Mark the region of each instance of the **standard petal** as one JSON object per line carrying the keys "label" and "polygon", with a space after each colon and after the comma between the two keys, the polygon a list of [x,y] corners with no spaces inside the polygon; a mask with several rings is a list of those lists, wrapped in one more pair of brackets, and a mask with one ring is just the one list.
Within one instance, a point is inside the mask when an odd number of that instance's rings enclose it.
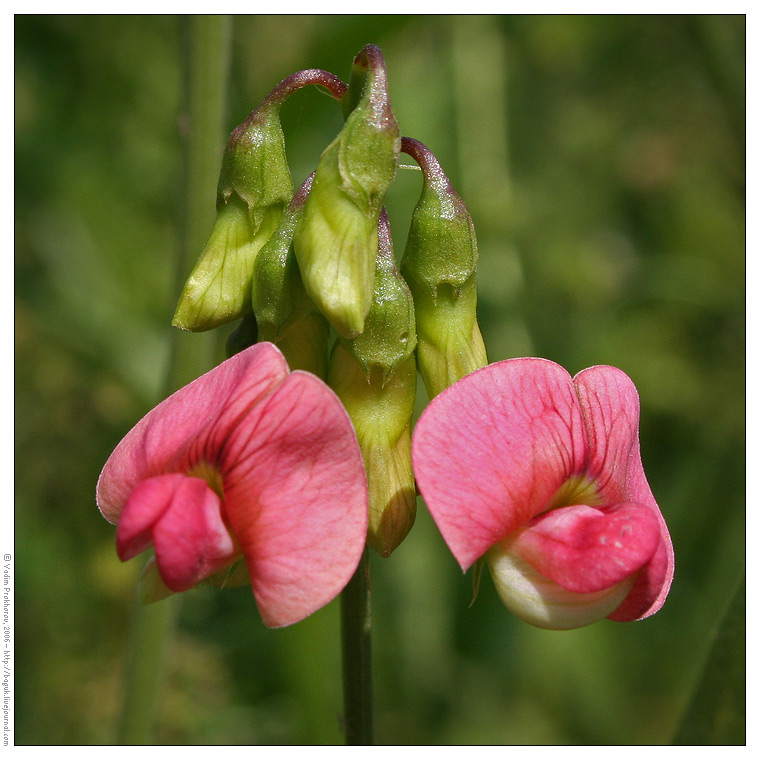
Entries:
{"label": "standard petal", "polygon": [[639,397],[633,382],[621,370],[607,366],[597,366],[582,371],[573,379],[583,408],[589,442],[589,474],[598,480],[599,488],[610,503],[629,501],[644,505],[655,515],[659,526],[660,543],[652,559],[640,573],[630,594],[609,618],[623,622],[645,618],[659,610],[668,594],[674,574],[674,553],[669,531],[646,478],[641,460],[638,431],[639,425]]}
{"label": "standard petal", "polygon": [[619,369],[609,366],[597,366],[582,371],[573,379],[583,411],[588,440],[587,459],[587,474],[595,480],[605,502],[611,504],[620,503],[627,500],[638,501],[637,495],[645,497],[642,501],[651,500],[651,492],[644,494],[629,493],[628,471],[638,455],[639,397],[633,382]]}
{"label": "standard petal", "polygon": [[221,440],[240,415],[283,382],[288,373],[287,364],[278,349],[271,343],[260,343],[242,351],[176,392],[153,409],[124,437],[106,462],[98,481],[96,500],[105,518],[116,524],[127,498],[141,480],[170,471],[184,471],[204,458],[213,460],[215,452],[205,449],[198,443],[209,439],[205,433],[218,419],[221,412],[225,411],[225,429],[216,424],[216,440]]}
{"label": "standard petal", "polygon": [[509,544],[509,550],[526,561],[540,573],[569,591],[582,594],[595,592],[612,587],[637,572],[651,560],[660,542],[659,525],[652,511],[642,505],[625,503],[604,511],[583,505],[576,505],[553,510],[532,520],[528,527],[503,543]]}
{"label": "standard petal", "polygon": [[315,376],[295,370],[279,388],[241,420],[226,442],[221,470],[225,485],[226,516],[246,559],[254,593],[265,625],[279,627],[298,622],[331,600],[344,588],[357,566],[365,543],[368,519],[367,485],[361,454],[351,421],[334,392]]}
{"label": "standard petal", "polygon": [[585,431],[579,402],[570,375],[559,365],[544,359],[524,358],[503,361],[474,372],[444,391],[431,401],[417,423],[413,441],[413,464],[418,486],[447,544],[463,569],[485,553],[489,548],[548,507],[553,496],[571,475],[584,473]]}
{"label": "standard petal", "polygon": [[161,577],[168,588],[176,592],[188,590],[210,575],[219,571],[230,564],[240,554],[222,519],[220,498],[202,478],[180,476],[181,480],[177,486],[169,507],[159,519],[152,531],[156,560]]}

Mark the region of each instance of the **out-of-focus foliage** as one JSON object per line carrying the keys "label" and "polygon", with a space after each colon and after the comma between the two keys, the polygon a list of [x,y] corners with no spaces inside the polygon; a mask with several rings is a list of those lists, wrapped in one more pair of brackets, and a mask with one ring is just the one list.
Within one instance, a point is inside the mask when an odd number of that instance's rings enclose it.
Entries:
{"label": "out-of-focus foliage", "polygon": [[[670,526],[676,550],[676,580],[663,611],[639,624],[600,623],[574,632],[538,631],[509,616],[487,582],[471,609],[469,579],[462,576],[423,507],[408,539],[387,561],[372,557],[376,741],[387,744],[533,743],[634,744],[671,742],[702,673],[708,647],[744,565],[744,16],[632,16],[252,16],[235,19],[228,127],[231,131],[279,80],[298,69],[320,66],[346,78],[353,57],[366,42],[380,45],[387,59],[392,101],[403,132],[433,149],[472,213],[480,243],[479,317],[491,361],[519,355],[546,355],[574,372],[599,362],[618,365],[636,381],[642,400],[642,454],[650,483]],[[167,361],[169,326],[178,291],[174,282],[180,170],[181,34],[175,17],[16,16],[16,523],[16,743],[24,744],[110,743],[115,737],[137,562],[121,566],[113,550],[113,529],[99,516],[93,500],[100,467],[121,436],[157,401]],[[170,649],[156,737],[162,743],[332,743],[341,741],[337,603],[292,628],[272,632],[262,626],[248,589],[208,590],[187,593]],[[282,109],[293,178],[299,185],[342,125],[338,106],[316,91],[303,91]],[[387,200],[397,251],[402,251],[409,219],[420,190],[418,173],[401,170]],[[211,217],[216,192],[207,188]]]}
{"label": "out-of-focus foliage", "polygon": [[675,743],[681,745],[714,745],[735,744],[745,734],[746,694],[746,586],[743,581],[735,594],[725,616],[715,634],[702,677],[675,738]]}

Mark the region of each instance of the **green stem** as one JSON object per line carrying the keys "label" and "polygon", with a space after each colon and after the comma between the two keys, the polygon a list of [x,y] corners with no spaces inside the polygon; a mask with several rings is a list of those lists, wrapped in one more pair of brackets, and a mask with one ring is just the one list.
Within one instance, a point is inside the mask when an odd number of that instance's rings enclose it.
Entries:
{"label": "green stem", "polygon": [[372,710],[371,620],[369,580],[369,556],[366,548],[355,573],[341,594],[341,633],[344,701],[344,726],[347,745],[369,745],[373,744]]}
{"label": "green stem", "polygon": [[126,675],[124,703],[119,727],[117,744],[122,745],[150,744],[154,714],[157,703],[162,671],[162,665],[168,637],[178,606],[176,596],[145,607],[136,597],[133,611],[131,636]]}
{"label": "green stem", "polygon": [[[183,151],[183,167],[180,228],[181,236],[177,259],[177,288],[171,295],[174,300],[204,243],[214,218],[214,197],[223,146],[226,93],[230,53],[230,20],[224,16],[182,16],[182,36],[185,101],[182,123]],[[145,606],[136,601],[132,623],[130,649],[125,680],[125,693],[118,740],[121,745],[150,744],[154,719],[162,677],[162,662],[180,602],[178,596]],[[165,390],[167,394],[186,384],[213,366],[218,349],[218,339],[214,333],[188,334],[172,329],[170,359],[165,380]]]}
{"label": "green stem", "polygon": [[[229,16],[187,16],[182,18],[184,90],[184,110],[181,125],[183,156],[182,196],[180,206],[180,227],[181,235],[176,268],[176,292],[172,294],[172,301],[176,300],[188,275],[202,250],[214,222],[216,189],[224,144],[227,83],[231,45],[231,26]],[[167,375],[167,392],[172,392],[205,372],[217,362],[218,337],[216,331],[189,333],[172,328],[171,360]]]}

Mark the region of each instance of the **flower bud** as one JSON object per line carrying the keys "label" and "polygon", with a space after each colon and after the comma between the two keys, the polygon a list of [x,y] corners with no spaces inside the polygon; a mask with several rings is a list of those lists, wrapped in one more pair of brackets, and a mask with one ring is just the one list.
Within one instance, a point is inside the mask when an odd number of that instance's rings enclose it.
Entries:
{"label": "flower bud", "polygon": [[292,245],[295,228],[303,213],[304,204],[312,184],[312,175],[304,183],[285,212],[277,229],[260,251],[255,261],[252,291],[252,303],[258,326],[259,339],[275,343],[285,356],[291,369],[304,369],[325,379],[327,366],[327,342],[329,334],[329,325],[305,292]]}
{"label": "flower bud", "polygon": [[292,196],[292,183],[285,153],[284,139],[279,118],[280,99],[268,99],[231,133],[224,155],[217,193],[217,218],[206,246],[185,285],[172,324],[186,330],[205,331],[238,318],[250,311],[251,281],[256,255],[277,227],[283,209]]}
{"label": "flower bud", "polygon": [[395,174],[400,144],[399,128],[392,111],[388,94],[384,61],[378,48],[368,45],[355,59],[351,82],[343,100],[344,104],[355,105],[348,114],[343,129],[321,155],[303,219],[296,230],[295,249],[306,291],[329,321],[343,338],[361,334],[372,300],[377,243],[376,228],[386,192]]}
{"label": "flower bud", "polygon": [[261,340],[268,340],[276,344],[287,360],[289,367],[293,370],[297,369],[307,371],[324,380],[327,376],[327,362],[329,331],[329,325],[321,314],[315,310],[305,314],[274,333],[270,333],[267,324],[262,325],[260,332]]}
{"label": "flower bud", "polygon": [[412,295],[406,283],[396,267],[387,213],[383,210],[375,236],[379,243],[374,278],[374,288],[372,306],[366,317],[364,331],[353,339],[343,340],[344,345],[359,363],[368,381],[373,370],[380,372],[382,383],[386,383],[399,364],[413,353],[417,342],[415,326],[415,310]]}
{"label": "flower bud", "polygon": [[423,170],[424,181],[421,196],[415,208],[400,269],[413,294],[417,321],[419,369],[431,398],[464,376],[487,364],[486,352],[476,317],[476,287],[477,245],[473,223],[465,204],[454,190],[433,154],[418,141],[404,138],[403,149],[417,160]]}
{"label": "flower bud", "polygon": [[369,489],[369,519],[368,542],[381,556],[389,556],[411,529],[416,514],[416,491],[411,461],[411,423],[416,394],[416,383],[414,309],[411,294],[395,266],[387,217],[384,211],[380,217],[378,254],[373,301],[367,316],[364,333],[352,339],[339,339],[331,357],[328,380],[346,408],[354,424],[365,464]]}
{"label": "flower bud", "polygon": [[416,512],[416,493],[411,460],[411,420],[414,408],[416,385],[416,369],[414,356],[410,355],[398,365],[388,380],[384,383],[382,370],[376,367],[372,370],[368,379],[362,366],[340,340],[332,353],[329,369],[329,382],[348,412],[354,425],[364,460],[369,490],[369,512],[368,543],[380,556],[387,557],[403,541],[414,523]]}

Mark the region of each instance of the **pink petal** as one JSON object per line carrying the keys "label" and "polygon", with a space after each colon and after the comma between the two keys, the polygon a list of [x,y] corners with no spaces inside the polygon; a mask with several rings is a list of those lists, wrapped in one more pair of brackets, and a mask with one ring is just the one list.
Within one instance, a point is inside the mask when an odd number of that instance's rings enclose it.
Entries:
{"label": "pink petal", "polygon": [[570,375],[559,365],[544,359],[527,358],[502,361],[472,373],[434,398],[419,419],[413,437],[413,464],[418,486],[446,542],[463,570],[495,544],[547,508],[552,497],[569,476],[583,472],[585,461],[585,432],[581,409]]}
{"label": "pink petal", "polygon": [[126,501],[117,529],[117,551],[123,562],[132,558],[153,544],[158,568],[163,581],[168,588],[176,592],[187,590],[208,576],[229,565],[240,554],[222,519],[220,499],[204,480],[176,473],[150,478],[140,483]]}
{"label": "pink petal", "polygon": [[176,473],[150,478],[138,484],[129,496],[121,513],[116,533],[116,547],[119,558],[123,561],[127,561],[147,549],[153,543],[152,530],[159,519],[169,507],[175,495],[176,490],[186,476]]}
{"label": "pink petal", "polygon": [[660,540],[655,555],[639,574],[631,591],[624,601],[613,613],[609,615],[609,619],[619,622],[627,622],[646,618],[657,612],[663,605],[671,587],[674,574],[674,552],[670,536],[662,515],[658,513],[660,532]]}
{"label": "pink petal", "polygon": [[[271,343],[261,343],[244,350],[176,392],[148,413],[122,440],[106,462],[98,481],[96,498],[100,510],[109,521],[116,523],[127,498],[141,480],[170,471],[184,471],[183,463],[195,464],[205,457],[213,457],[215,453],[199,449],[198,444],[204,431],[213,425],[222,411],[226,410],[226,425],[234,424],[236,414],[240,415],[283,382],[288,373],[287,364],[278,349]],[[217,437],[225,433],[217,430]]]}
{"label": "pink petal", "polygon": [[368,519],[368,495],[363,463],[353,426],[336,395],[322,381],[307,373],[294,371],[281,386],[242,419],[226,441],[222,466],[227,517],[246,559],[259,609],[265,624],[273,628],[298,622],[334,598],[343,588],[357,567],[365,542]]}
{"label": "pink petal", "polygon": [[153,541],[158,568],[165,585],[175,593],[188,590],[209,576],[228,566],[240,553],[223,521],[221,513],[222,504],[218,496],[202,478],[183,477],[168,508],[159,519],[153,530]]}
{"label": "pink petal", "polygon": [[582,371],[574,379],[584,412],[589,436],[589,471],[598,477],[601,489],[611,501],[629,501],[644,505],[653,513],[659,526],[660,542],[652,559],[640,573],[630,593],[621,605],[609,618],[622,622],[645,618],[655,613],[663,604],[671,586],[674,572],[674,555],[672,543],[665,521],[651,491],[642,466],[638,436],[639,412],[639,399],[634,384],[621,370],[606,366],[598,366]]}
{"label": "pink petal", "polygon": [[645,494],[630,493],[628,473],[638,454],[639,398],[633,382],[619,369],[608,366],[597,366],[582,371],[573,379],[583,410],[588,442],[587,457],[587,472],[597,483],[605,498],[605,502],[612,504],[624,501],[640,501],[635,497],[642,496],[642,502],[654,501],[647,485]]}
{"label": "pink petal", "polygon": [[570,506],[553,510],[532,520],[528,527],[506,541],[512,551],[530,564],[540,573],[569,591],[584,594],[600,591],[615,585],[642,568],[652,557],[660,542],[659,524],[654,514],[645,506],[632,503],[626,503],[604,511],[583,505]]}

